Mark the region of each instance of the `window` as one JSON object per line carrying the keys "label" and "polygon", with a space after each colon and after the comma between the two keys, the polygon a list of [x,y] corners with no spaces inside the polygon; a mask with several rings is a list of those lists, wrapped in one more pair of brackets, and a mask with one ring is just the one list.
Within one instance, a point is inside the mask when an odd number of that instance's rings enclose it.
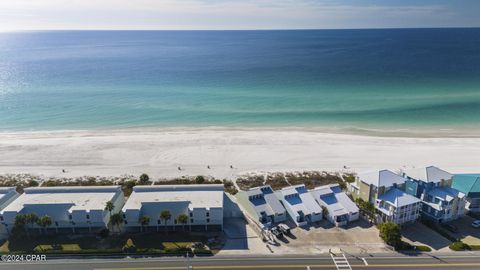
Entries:
{"label": "window", "polygon": [[176,225],[178,221],[177,220],[176,218],[174,221],[175,226]]}
{"label": "window", "polygon": [[210,219],[208,217],[206,220],[207,223],[210,223]]}
{"label": "window", "polygon": [[161,221],[159,220],[157,220],[157,224],[161,224]]}
{"label": "window", "polygon": [[192,219],[190,219],[190,223],[194,223],[194,220]]}
{"label": "window", "polygon": [[86,216],[86,219],[90,219],[90,217],[88,213]]}
{"label": "window", "polygon": [[55,226],[58,226],[58,222],[56,220],[55,222]]}
{"label": "window", "polygon": [[209,217],[210,215],[210,213],[208,212],[206,212],[206,217]]}
{"label": "window", "polygon": [[191,211],[189,215],[191,216],[189,217],[193,217],[193,213]]}
{"label": "window", "polygon": [[71,214],[68,216],[69,220],[72,220],[72,215]]}
{"label": "window", "polygon": [[0,215],[0,221],[3,221],[4,220],[2,215],[1,217]]}
{"label": "window", "polygon": [[124,220],[124,224],[128,224],[127,220]]}

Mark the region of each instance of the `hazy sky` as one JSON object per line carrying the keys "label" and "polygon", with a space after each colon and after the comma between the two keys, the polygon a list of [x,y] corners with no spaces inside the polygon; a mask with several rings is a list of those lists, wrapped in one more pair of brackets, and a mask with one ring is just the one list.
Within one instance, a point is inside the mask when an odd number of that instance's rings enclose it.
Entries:
{"label": "hazy sky", "polygon": [[475,0],[333,0],[0,0],[0,31],[39,29],[273,29],[310,28],[373,28],[396,27],[480,27],[480,1]]}

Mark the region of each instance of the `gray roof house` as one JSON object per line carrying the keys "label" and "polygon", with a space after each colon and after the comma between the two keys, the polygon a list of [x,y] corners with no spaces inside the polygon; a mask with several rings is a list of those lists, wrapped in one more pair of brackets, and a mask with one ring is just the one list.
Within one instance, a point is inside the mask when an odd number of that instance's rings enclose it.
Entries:
{"label": "gray roof house", "polygon": [[346,193],[342,191],[339,185],[333,184],[335,185],[327,185],[318,187],[310,191],[310,193],[315,200],[323,207],[327,210],[324,214],[328,220],[336,226],[342,226],[348,223],[359,219],[359,209],[353,201],[348,197]]}
{"label": "gray roof house", "polygon": [[239,202],[245,209],[250,216],[260,223],[266,225],[264,226],[269,226],[275,223],[281,222],[285,221],[287,217],[285,208],[282,205],[269,185],[264,185],[266,186],[255,187],[248,190],[239,192],[237,196]]}
{"label": "gray roof house", "polygon": [[298,226],[302,226],[306,225],[311,222],[316,222],[322,220],[322,209],[312,196],[306,189],[305,185],[301,184],[300,185],[290,186],[284,188],[280,190],[275,193],[285,208],[292,219]]}

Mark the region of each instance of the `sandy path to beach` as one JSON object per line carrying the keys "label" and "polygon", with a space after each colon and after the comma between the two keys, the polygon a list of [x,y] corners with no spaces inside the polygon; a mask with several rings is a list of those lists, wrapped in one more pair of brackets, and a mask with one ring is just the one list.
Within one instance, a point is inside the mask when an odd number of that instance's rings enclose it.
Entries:
{"label": "sandy path to beach", "polygon": [[[428,165],[435,165],[454,172],[480,172],[480,138],[401,138],[330,134],[300,130],[296,131],[231,129],[189,129],[191,130],[141,131],[107,131],[7,133],[0,134],[0,173],[25,173],[42,174],[46,176],[113,176],[146,173],[154,177],[169,177],[185,175],[210,175],[222,178],[231,178],[247,172],[309,170],[326,170],[335,171],[347,166],[359,172],[383,168],[420,167]],[[62,173],[62,168],[68,172]]]}

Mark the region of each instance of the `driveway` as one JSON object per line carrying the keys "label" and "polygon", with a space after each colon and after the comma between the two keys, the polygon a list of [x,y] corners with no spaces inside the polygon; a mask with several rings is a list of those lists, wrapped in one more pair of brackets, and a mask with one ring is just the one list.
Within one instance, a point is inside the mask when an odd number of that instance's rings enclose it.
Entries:
{"label": "driveway", "polygon": [[450,223],[458,228],[458,233],[452,233],[448,232],[453,236],[460,239],[467,244],[472,245],[480,245],[480,228],[475,228],[471,226],[471,224],[475,219],[469,216],[465,216],[457,220],[450,222]]}
{"label": "driveway", "polygon": [[424,245],[429,246],[432,250],[437,251],[441,250],[442,251],[451,251],[448,247],[451,243],[450,241],[431,229],[419,222],[404,226],[402,229],[403,240],[411,244],[416,245]]}

